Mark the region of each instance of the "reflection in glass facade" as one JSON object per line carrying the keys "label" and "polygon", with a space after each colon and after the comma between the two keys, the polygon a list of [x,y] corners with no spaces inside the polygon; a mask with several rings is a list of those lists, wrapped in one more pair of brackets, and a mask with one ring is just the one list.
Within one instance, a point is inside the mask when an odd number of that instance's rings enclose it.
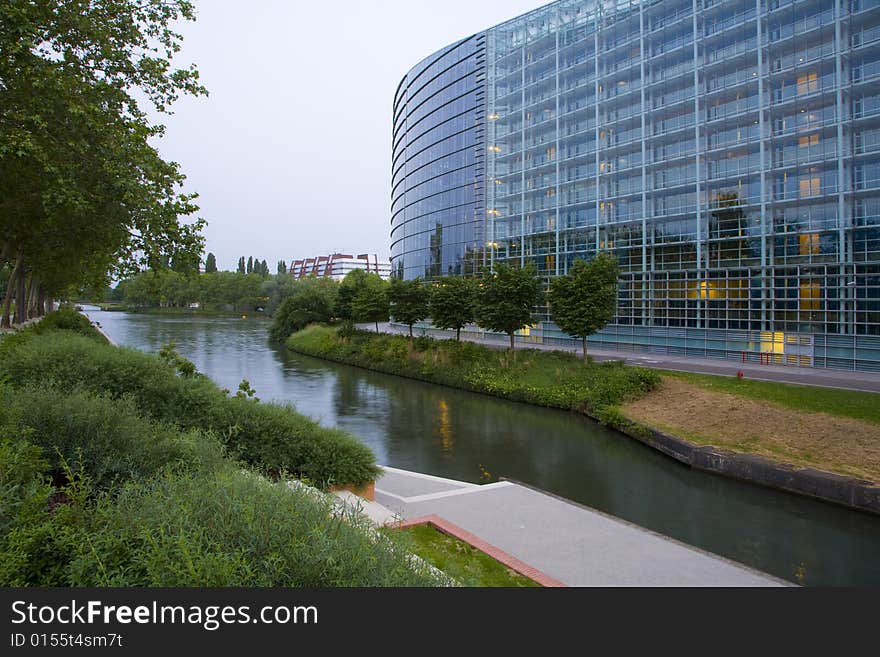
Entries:
{"label": "reflection in glass facade", "polygon": [[[880,369],[880,0],[734,0],[590,1],[561,0],[491,29],[431,57],[406,75],[395,103],[394,198],[392,264],[405,278],[465,273],[485,262],[533,262],[547,278],[565,273],[574,260],[606,249],[615,253],[622,267],[618,317],[594,339],[593,345],[811,366]],[[528,338],[554,344],[566,338],[547,320],[531,330]],[[428,128],[438,130],[437,137],[421,141]],[[442,119],[456,136],[443,138]]]}
{"label": "reflection in glass facade", "polygon": [[412,278],[475,273],[484,263],[475,259],[484,251],[485,233],[484,176],[485,150],[485,34],[466,39],[431,56],[410,71],[399,85],[394,104],[392,180],[392,269],[399,277]]}

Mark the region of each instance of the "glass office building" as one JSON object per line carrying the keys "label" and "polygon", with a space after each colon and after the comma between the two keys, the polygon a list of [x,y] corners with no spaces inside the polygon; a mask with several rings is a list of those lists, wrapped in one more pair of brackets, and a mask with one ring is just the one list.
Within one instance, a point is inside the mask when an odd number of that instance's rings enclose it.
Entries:
{"label": "glass office building", "polygon": [[[421,62],[402,80],[394,102],[392,222],[392,269],[403,278],[469,274],[495,262],[534,263],[546,279],[566,273],[573,261],[606,249],[617,256],[622,272],[616,320],[590,341],[595,346],[811,366],[880,370],[880,0],[737,0],[587,1],[561,0],[454,44]],[[566,339],[545,313],[527,339],[561,345]]]}

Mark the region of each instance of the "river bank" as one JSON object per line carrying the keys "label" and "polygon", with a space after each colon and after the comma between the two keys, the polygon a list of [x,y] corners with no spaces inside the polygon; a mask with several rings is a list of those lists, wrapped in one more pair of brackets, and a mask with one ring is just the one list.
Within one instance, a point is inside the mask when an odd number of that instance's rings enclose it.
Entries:
{"label": "river bank", "polygon": [[[520,351],[518,366],[504,353],[479,345],[421,339],[411,342],[400,336],[359,333],[339,338],[334,329],[313,326],[288,339],[288,349],[317,357],[519,401],[573,411],[592,417],[690,466],[875,513],[880,513],[880,455],[880,426],[876,422],[876,410],[863,413],[865,407],[874,409],[872,393],[846,393],[848,398],[865,402],[852,411],[843,403],[831,407],[844,418],[815,410],[823,404],[821,391],[795,397],[802,408],[795,410],[775,403],[752,400],[749,405],[753,414],[758,407],[763,415],[752,418],[760,422],[747,422],[747,417],[725,421],[726,410],[731,408],[731,395],[698,387],[703,406],[688,413],[674,410],[690,399],[669,392],[669,381],[640,374],[637,386],[626,375],[645,371],[633,368],[611,367],[606,364],[583,367],[571,353]],[[687,431],[688,422],[700,423],[708,416],[741,438],[722,443],[713,432],[706,435]],[[613,372],[617,380],[609,386],[591,385],[591,378]],[[675,435],[669,426],[654,417],[662,411],[676,416]],[[830,432],[831,442],[813,439],[811,432],[818,427]],[[653,397],[664,401],[652,406],[645,402]],[[748,382],[774,388],[783,384]],[[767,430],[782,432],[783,439]],[[844,416],[861,413],[860,419]]]}
{"label": "river bank", "polygon": [[120,312],[138,314],[165,316],[221,317],[255,318],[268,319],[266,313],[261,310],[245,310],[239,311],[227,309],[179,307],[132,307],[119,303],[100,303],[96,304],[86,303],[85,305],[92,306],[106,312]]}

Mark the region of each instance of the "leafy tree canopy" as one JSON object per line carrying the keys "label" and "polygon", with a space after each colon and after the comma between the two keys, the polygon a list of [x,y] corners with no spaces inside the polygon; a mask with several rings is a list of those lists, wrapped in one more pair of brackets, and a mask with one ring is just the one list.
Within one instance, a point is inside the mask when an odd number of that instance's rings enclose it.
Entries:
{"label": "leafy tree canopy", "polygon": [[475,321],[477,283],[477,279],[471,277],[451,276],[439,280],[433,287],[430,300],[430,316],[433,324],[439,328],[456,330],[456,339],[460,341],[460,332],[466,325]]}
{"label": "leafy tree canopy", "polygon": [[389,284],[376,273],[366,273],[362,283],[351,300],[351,320],[359,322],[375,322],[378,333],[378,321],[387,321],[389,317],[389,303],[388,290]]}
{"label": "leafy tree canopy", "polygon": [[576,259],[567,275],[554,278],[551,282],[548,298],[553,320],[565,333],[582,339],[583,357],[587,359],[587,337],[599,330],[612,320],[616,310],[619,270],[616,258],[604,251],[589,261]]}
{"label": "leafy tree canopy", "polygon": [[[176,21],[194,19],[193,4],[182,0],[57,0],[53,2],[12,1],[0,3],[0,159],[0,265],[11,264],[20,298],[27,278],[29,288],[56,295],[72,287],[103,289],[111,273],[121,276],[168,259],[191,261],[202,252],[201,219],[185,225],[180,219],[196,212],[195,196],[180,192],[184,178],[177,164],[164,161],[148,140],[162,135],[163,127],[149,122],[137,99],[143,98],[159,112],[166,112],[180,94],[204,95],[196,68],[174,69],[172,59],[180,47],[181,37],[171,28]],[[6,296],[3,321],[7,321],[10,294]]]}
{"label": "leafy tree canopy", "polygon": [[404,280],[393,278],[388,289],[388,296],[390,304],[390,313],[395,320],[409,326],[409,332],[412,337],[414,324],[426,318],[429,313],[430,289],[423,284],[421,279]]}
{"label": "leafy tree canopy", "polygon": [[521,268],[501,263],[495,265],[494,271],[485,271],[479,285],[477,310],[476,315],[479,325],[488,330],[506,333],[510,340],[510,350],[514,350],[514,335],[516,331],[531,325],[534,307],[542,303],[544,297],[542,284],[534,264],[530,263]]}

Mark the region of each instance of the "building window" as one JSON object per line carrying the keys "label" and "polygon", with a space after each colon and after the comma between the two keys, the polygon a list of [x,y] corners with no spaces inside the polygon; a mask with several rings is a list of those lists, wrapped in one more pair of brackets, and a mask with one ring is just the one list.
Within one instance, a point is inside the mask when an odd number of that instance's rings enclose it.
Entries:
{"label": "building window", "polygon": [[820,178],[816,176],[802,179],[799,182],[799,194],[801,198],[813,196],[820,194]]}
{"label": "building window", "polygon": [[818,77],[817,73],[813,72],[797,77],[797,89],[798,95],[813,93],[818,90]]}
{"label": "building window", "polygon": [[798,234],[799,242],[799,255],[810,255],[819,253],[819,237],[818,233]]}
{"label": "building window", "polygon": [[800,147],[805,147],[816,146],[819,141],[819,136],[820,135],[816,134],[809,135],[800,137],[798,142]]}

